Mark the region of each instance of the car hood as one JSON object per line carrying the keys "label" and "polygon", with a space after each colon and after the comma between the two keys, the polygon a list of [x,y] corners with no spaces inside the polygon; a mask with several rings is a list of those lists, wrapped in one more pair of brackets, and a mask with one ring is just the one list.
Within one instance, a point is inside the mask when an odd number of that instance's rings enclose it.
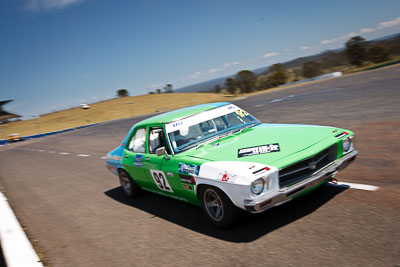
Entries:
{"label": "car hood", "polygon": [[[305,150],[309,153],[314,153],[310,147],[334,135],[333,133],[337,131],[336,128],[320,126],[285,124],[261,124],[254,127],[243,130],[241,133],[237,132],[221,139],[195,149],[190,150],[186,152],[186,156],[212,161],[243,161],[267,164],[272,164],[281,159]],[[256,152],[253,154],[254,148]],[[243,150],[247,148],[251,149]]]}

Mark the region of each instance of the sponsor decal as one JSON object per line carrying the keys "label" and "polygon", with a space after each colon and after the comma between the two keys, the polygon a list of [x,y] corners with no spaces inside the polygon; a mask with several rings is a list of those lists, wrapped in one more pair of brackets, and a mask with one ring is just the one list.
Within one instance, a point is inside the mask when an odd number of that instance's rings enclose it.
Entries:
{"label": "sponsor decal", "polygon": [[339,139],[349,134],[346,132],[342,132],[344,133],[341,133],[335,136],[335,137]]}
{"label": "sponsor decal", "polygon": [[265,167],[263,168],[253,172],[254,175],[258,175],[265,172],[270,170],[270,168],[269,167]]}
{"label": "sponsor decal", "polygon": [[192,186],[191,185],[183,184],[182,183],[183,188],[187,190],[192,191]]}
{"label": "sponsor decal", "polygon": [[195,186],[196,182],[195,180],[194,177],[187,175],[179,174],[180,180],[183,183],[194,184]]}
{"label": "sponsor decal", "polygon": [[219,180],[223,182],[233,182],[236,177],[236,175],[234,175],[226,171],[223,173],[219,173]]}
{"label": "sponsor decal", "polygon": [[143,155],[135,155],[134,164],[135,167],[142,167],[142,165]]}
{"label": "sponsor decal", "polygon": [[191,164],[179,163],[178,172],[178,173],[187,174],[191,175],[198,176],[200,167],[199,165]]}
{"label": "sponsor decal", "polygon": [[118,161],[120,161],[122,159],[118,156],[107,155],[107,158],[111,160]]}
{"label": "sponsor decal", "polygon": [[238,155],[239,159],[241,157],[257,155],[270,153],[275,152],[279,152],[280,150],[279,143],[273,143],[275,144],[270,144],[259,146],[244,148],[238,149]]}
{"label": "sponsor decal", "polygon": [[183,122],[181,121],[179,121],[174,123],[173,122],[172,126],[175,127],[183,125]]}
{"label": "sponsor decal", "polygon": [[219,146],[220,145],[219,141],[218,143],[212,145],[215,146]]}
{"label": "sponsor decal", "polygon": [[172,177],[174,176],[173,173],[169,172],[167,172],[167,176]]}

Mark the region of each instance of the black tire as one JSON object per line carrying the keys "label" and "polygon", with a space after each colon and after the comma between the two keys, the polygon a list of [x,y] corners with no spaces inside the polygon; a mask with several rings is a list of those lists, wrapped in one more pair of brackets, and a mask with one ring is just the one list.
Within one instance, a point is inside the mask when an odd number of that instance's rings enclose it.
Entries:
{"label": "black tire", "polygon": [[126,195],[131,198],[136,198],[140,193],[140,188],[133,180],[126,171],[122,170],[120,170],[119,173],[119,179],[123,190]]}
{"label": "black tire", "polygon": [[216,227],[224,229],[230,227],[233,223],[237,213],[237,209],[235,205],[231,201],[227,195],[221,190],[215,187],[211,186],[202,186],[200,189],[200,199],[203,211],[206,216],[211,223]]}

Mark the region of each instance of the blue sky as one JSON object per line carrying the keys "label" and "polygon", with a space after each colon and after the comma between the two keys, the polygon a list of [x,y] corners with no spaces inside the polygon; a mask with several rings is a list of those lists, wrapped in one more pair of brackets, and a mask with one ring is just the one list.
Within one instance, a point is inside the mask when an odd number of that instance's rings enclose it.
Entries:
{"label": "blue sky", "polygon": [[85,102],[93,102],[114,97],[117,89],[125,88],[133,95],[145,94],[170,83],[176,88],[232,74],[244,69],[254,69],[331,49],[340,48],[351,36],[360,35],[368,40],[400,32],[400,0],[368,1],[341,1],[276,1],[168,0],[0,0],[0,100],[11,99],[16,100],[5,106],[6,110],[20,114],[27,118],[40,114],[75,106]]}

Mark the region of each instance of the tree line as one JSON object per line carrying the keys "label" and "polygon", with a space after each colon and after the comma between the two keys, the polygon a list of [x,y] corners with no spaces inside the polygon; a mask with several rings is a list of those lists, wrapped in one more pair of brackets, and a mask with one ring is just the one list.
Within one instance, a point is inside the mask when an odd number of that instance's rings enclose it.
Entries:
{"label": "tree line", "polygon": [[224,87],[217,85],[211,90],[218,94],[225,89],[227,93],[233,94],[240,93],[249,93],[255,91],[276,87],[287,83],[315,77],[323,74],[342,70],[352,66],[361,67],[366,63],[370,64],[383,62],[389,60],[392,54],[400,54],[400,35],[390,43],[390,48],[384,44],[371,44],[360,36],[356,36],[349,39],[345,44],[345,49],[341,51],[334,51],[328,50],[322,53],[320,60],[310,61],[306,61],[299,67],[288,68],[285,64],[278,63],[271,66],[268,71],[258,75],[249,70],[243,70],[238,72],[234,77],[225,79]]}
{"label": "tree line", "polygon": [[[171,84],[167,84],[167,85],[163,87],[163,91],[159,88],[155,90],[155,92],[152,91],[148,93],[150,94],[153,94],[158,93],[156,94],[167,93],[172,93],[173,91],[173,85]],[[125,97],[129,96],[129,91],[126,89],[118,89],[116,93],[118,97]]]}
{"label": "tree line", "polygon": [[[210,90],[216,93],[226,92],[230,94],[247,93],[277,87],[284,84],[314,77],[327,73],[342,71],[347,68],[355,67],[360,67],[365,64],[378,63],[386,61],[390,59],[392,55],[400,55],[400,34],[395,37],[387,40],[376,42],[369,42],[360,36],[356,36],[349,39],[345,44],[345,49],[337,51],[327,50],[319,55],[312,56],[313,60],[303,61],[305,58],[299,58],[284,64],[278,63],[271,66],[267,71],[257,75],[249,70],[242,70],[232,77],[226,79],[224,85],[216,85]],[[172,84],[168,84],[163,87],[148,93],[150,94],[173,93],[173,88]],[[118,97],[130,96],[127,89],[120,89],[116,91]]]}

